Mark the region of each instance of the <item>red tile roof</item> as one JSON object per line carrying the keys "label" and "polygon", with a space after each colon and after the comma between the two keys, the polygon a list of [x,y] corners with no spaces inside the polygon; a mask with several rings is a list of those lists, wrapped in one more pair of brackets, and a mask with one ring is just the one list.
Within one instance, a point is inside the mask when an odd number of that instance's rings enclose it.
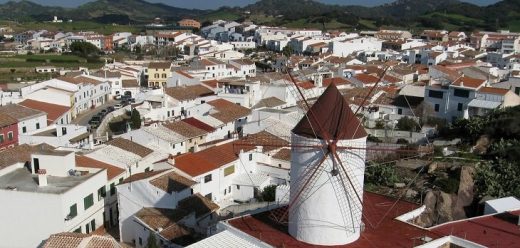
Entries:
{"label": "red tile roof", "polygon": [[[230,142],[222,145],[211,147],[201,151],[194,153],[189,153],[181,155],[175,157],[175,167],[193,177],[198,176],[219,168],[238,159],[237,153],[238,153],[234,142]],[[247,147],[243,150],[249,150],[253,149],[253,147]]]}
{"label": "red tile roof", "polygon": [[[396,220],[396,217],[419,207],[415,204],[403,201],[397,201],[389,197],[368,192],[363,193],[363,212],[365,228],[358,240],[350,244],[345,247],[353,248],[380,247],[412,247],[418,244],[418,238],[426,236],[435,239],[442,236],[409,224]],[[254,215],[237,218],[227,221],[234,227],[275,247],[321,247],[304,243],[297,240],[288,234],[287,226],[281,225],[273,221],[270,217],[270,212],[265,212]],[[340,248],[345,246],[335,246]],[[396,202],[395,206],[392,205]]]}
{"label": "red tile roof", "polygon": [[121,168],[102,162],[85,156],[80,156],[76,155],[75,159],[76,163],[76,165],[80,167],[95,168],[106,169],[107,171],[107,180],[111,180],[116,177],[119,176],[125,172],[125,170]]}
{"label": "red tile roof", "polygon": [[518,226],[518,219],[520,214],[520,210],[515,210],[517,211],[506,212],[498,214],[478,217],[447,223],[431,228],[430,227],[431,232],[440,235],[450,235],[457,236],[488,247],[517,247],[520,243],[520,230]]}
{"label": "red tile roof", "polygon": [[306,81],[304,82],[302,82],[298,83],[298,86],[304,89],[311,89],[315,87],[315,86],[312,82]]}
{"label": "red tile roof", "polygon": [[199,129],[203,130],[207,132],[211,132],[215,131],[215,128],[212,127],[203,122],[192,117],[185,119],[182,120],[182,121]]}
{"label": "red tile roof", "polygon": [[225,123],[229,123],[238,119],[248,116],[251,112],[251,110],[247,108],[223,99],[218,99],[208,102],[208,104],[214,107],[218,111],[217,113],[209,114],[213,117]]}
{"label": "red tile roof", "polygon": [[47,113],[47,120],[48,124],[51,124],[56,121],[66,113],[70,111],[70,107],[49,103],[37,101],[35,100],[27,99],[20,103],[19,104],[26,107],[42,111],[43,112]]}
{"label": "red tile roof", "polygon": [[336,86],[341,85],[350,84],[350,82],[344,78],[339,77],[335,77],[333,78],[329,78],[323,79],[323,86],[326,87],[330,85],[331,84],[335,84]]}
{"label": "red tile roof", "polygon": [[498,88],[488,87],[482,87],[479,91],[480,93],[495,94],[500,95],[504,95],[508,93],[510,91],[507,89]]}
{"label": "red tile roof", "polygon": [[485,80],[478,79],[465,76],[461,77],[460,77],[452,83],[452,85],[462,87],[474,88],[478,88],[482,86],[484,84]]}
{"label": "red tile roof", "polygon": [[362,83],[365,84],[375,84],[380,79],[376,77],[369,74],[358,74],[353,77]]}
{"label": "red tile roof", "polygon": [[214,89],[218,87],[218,81],[216,80],[205,80],[207,81],[202,81],[202,84],[209,86],[209,87]]}
{"label": "red tile roof", "polygon": [[150,171],[148,172],[138,173],[131,176],[125,179],[122,183],[123,184],[141,180],[149,178],[157,175],[162,173],[166,171],[166,169],[164,170]]}

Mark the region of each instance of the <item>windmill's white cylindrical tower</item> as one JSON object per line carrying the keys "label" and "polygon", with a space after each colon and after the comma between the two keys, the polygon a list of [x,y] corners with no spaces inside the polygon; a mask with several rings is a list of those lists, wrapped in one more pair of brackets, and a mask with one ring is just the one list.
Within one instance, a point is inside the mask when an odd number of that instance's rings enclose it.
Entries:
{"label": "windmill's white cylindrical tower", "polygon": [[[343,245],[354,242],[360,237],[362,222],[362,202],[358,199],[363,197],[363,184],[364,176],[367,134],[345,100],[332,83],[314,104],[305,117],[294,127],[292,135],[292,144],[295,144],[291,152],[289,227],[289,234],[300,241],[315,245]],[[333,157],[335,152],[344,167],[337,163],[338,158]],[[315,168],[319,168],[312,178],[310,176]],[[344,149],[340,147],[355,147],[355,149]],[[305,146],[317,148],[301,148]],[[335,145],[329,145],[335,141]],[[331,141],[326,143],[325,139]]]}

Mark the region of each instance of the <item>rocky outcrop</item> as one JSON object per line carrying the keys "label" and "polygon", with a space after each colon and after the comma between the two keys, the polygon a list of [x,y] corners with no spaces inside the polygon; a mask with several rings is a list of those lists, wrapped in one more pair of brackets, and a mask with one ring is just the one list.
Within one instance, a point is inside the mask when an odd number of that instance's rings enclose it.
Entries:
{"label": "rocky outcrop", "polygon": [[474,168],[469,166],[462,166],[461,171],[459,190],[457,194],[450,194],[437,190],[431,190],[426,193],[423,204],[424,204],[426,208],[424,212],[414,220],[414,223],[423,227],[428,227],[455,220],[464,219],[468,217],[466,213],[465,209],[472,204],[474,196],[474,182],[473,180]]}

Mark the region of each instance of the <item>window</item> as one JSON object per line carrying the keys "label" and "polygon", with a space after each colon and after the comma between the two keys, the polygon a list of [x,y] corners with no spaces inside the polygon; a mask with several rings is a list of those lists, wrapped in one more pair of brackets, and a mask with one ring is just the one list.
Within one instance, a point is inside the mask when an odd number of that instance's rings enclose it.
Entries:
{"label": "window", "polygon": [[85,226],[86,232],[86,234],[89,234],[90,230],[89,228],[89,224],[88,222]]}
{"label": "window", "polygon": [[440,91],[429,90],[428,95],[429,97],[433,98],[437,98],[442,99],[443,97],[443,93],[444,92]]}
{"label": "window", "polygon": [[162,76],[162,78],[167,78],[167,74],[163,73]]}
{"label": "window", "polygon": [[143,242],[142,243],[142,238],[140,237],[139,236],[138,241],[140,246],[142,246]]}
{"label": "window", "polygon": [[81,233],[81,226],[79,227],[73,231],[75,232],[73,233]]}
{"label": "window", "polygon": [[[119,184],[121,184],[123,182],[123,178],[120,178],[119,180]],[[130,167],[130,169],[131,169],[131,168]]]}
{"label": "window", "polygon": [[435,112],[439,112],[440,106],[439,104],[435,104],[434,108]]}
{"label": "window", "polygon": [[113,196],[116,192],[115,183],[111,183],[113,184],[110,184],[110,195]]}
{"label": "window", "polygon": [[67,134],[67,128],[66,127],[62,127],[62,134],[65,135]]}
{"label": "window", "polygon": [[253,157],[253,154],[249,154],[249,161],[252,161]]}
{"label": "window", "polygon": [[102,200],[105,196],[106,198],[106,190],[105,186],[102,186],[102,187],[98,189],[98,201]]}
{"label": "window", "polygon": [[27,129],[24,125],[22,128],[22,133],[26,133],[27,131]]}
{"label": "window", "polygon": [[457,107],[457,111],[462,111],[463,107],[463,104],[462,103],[458,103]]}
{"label": "window", "polygon": [[236,185],[237,190],[240,190],[240,185]]}
{"label": "window", "polygon": [[470,97],[469,96],[469,92],[468,90],[458,89],[454,89],[454,96],[466,98]]}
{"label": "window", "polygon": [[36,129],[40,129],[40,123],[36,123]]}
{"label": "window", "polygon": [[96,227],[95,223],[95,219],[92,219],[91,223],[90,223],[92,231],[94,231]]}
{"label": "window", "polygon": [[84,209],[86,210],[91,207],[94,203],[93,196],[93,194],[92,194],[88,195],[88,196],[84,198]]}
{"label": "window", "polygon": [[13,132],[11,131],[12,132],[8,132],[8,140],[11,141],[13,140]]}
{"label": "window", "polygon": [[144,170],[146,172],[150,172],[150,168],[149,167]]}
{"label": "window", "polygon": [[398,110],[398,114],[401,115],[402,115],[403,110],[400,108]]}
{"label": "window", "polygon": [[212,181],[212,176],[210,173],[208,176],[207,174],[204,178],[204,183],[208,183],[208,182]]}
{"label": "window", "polygon": [[71,219],[77,216],[77,204],[74,204],[70,206],[69,211],[68,217],[72,218]]}
{"label": "window", "polygon": [[224,176],[227,176],[233,174],[235,171],[235,166],[233,165],[230,166],[224,169]]}
{"label": "window", "polygon": [[0,143],[3,143],[4,141],[4,135],[2,134],[0,134]]}
{"label": "window", "polygon": [[514,94],[520,95],[520,87],[516,87],[514,92],[516,93]]}
{"label": "window", "polygon": [[228,186],[228,192],[231,193],[231,186]]}

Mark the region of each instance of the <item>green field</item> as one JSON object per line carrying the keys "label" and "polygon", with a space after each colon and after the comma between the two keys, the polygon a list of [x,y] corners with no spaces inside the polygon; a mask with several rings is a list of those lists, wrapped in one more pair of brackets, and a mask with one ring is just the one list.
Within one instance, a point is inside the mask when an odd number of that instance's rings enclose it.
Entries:
{"label": "green field", "polygon": [[83,21],[58,23],[46,22],[28,22],[18,23],[2,21],[0,25],[8,25],[16,31],[14,32],[19,32],[27,30],[41,30],[70,32],[87,31],[92,31],[103,34],[112,34],[116,32],[127,32],[138,33],[144,28],[141,26],[119,25],[103,24],[93,22]]}
{"label": "green field", "polygon": [[[86,59],[73,55],[45,54],[37,54],[33,55],[28,55],[0,56],[0,69],[7,69],[9,72],[11,68],[20,71],[34,71],[34,67],[41,66],[55,66],[59,68],[69,68],[86,67],[90,68],[95,69],[102,67],[104,63],[100,61],[98,62],[89,62],[88,63]],[[1,75],[5,73],[5,71],[0,71]]]}

